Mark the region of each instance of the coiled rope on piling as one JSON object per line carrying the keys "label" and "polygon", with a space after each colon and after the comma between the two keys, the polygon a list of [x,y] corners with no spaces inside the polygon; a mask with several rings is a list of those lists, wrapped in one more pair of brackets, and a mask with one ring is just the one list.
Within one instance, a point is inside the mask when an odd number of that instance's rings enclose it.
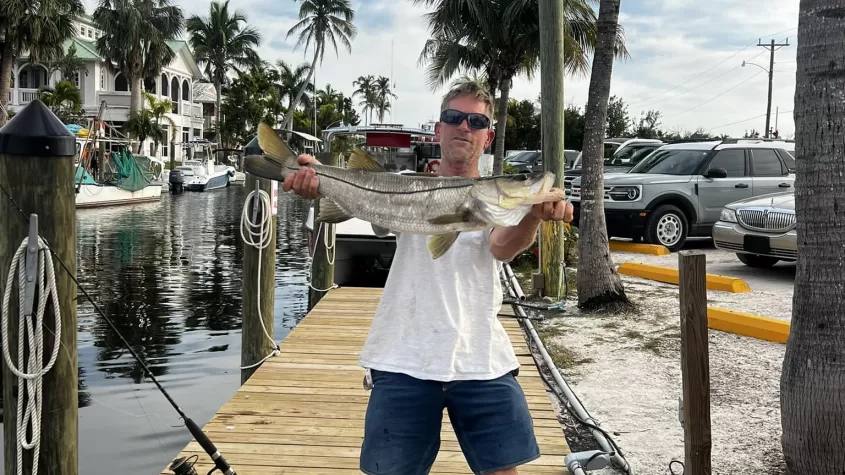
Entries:
{"label": "coiled rope on piling", "polygon": [[[261,280],[261,263],[262,251],[269,246],[271,239],[271,218],[270,214],[271,202],[269,194],[259,188],[249,193],[245,201],[241,217],[241,236],[245,244],[256,248],[258,252],[257,279]],[[278,344],[270,335],[265,325],[261,311],[261,286],[256,286],[258,319],[265,335],[271,342],[274,349],[266,356],[254,364],[247,366],[241,366],[240,369],[251,369],[260,365],[269,358],[280,354],[280,349]],[[250,218],[250,206],[255,204],[257,199],[258,210],[255,220]]]}
{"label": "coiled rope on piling", "polygon": [[[16,428],[17,440],[16,458],[17,474],[23,475],[23,450],[33,450],[32,473],[37,475],[40,449],[43,377],[51,370],[57,359],[61,336],[61,315],[51,252],[43,239],[39,237],[35,251],[37,258],[36,289],[38,297],[38,305],[33,319],[31,304],[27,305],[25,291],[27,285],[26,264],[25,254],[29,245],[29,238],[24,239],[13,257],[7,278],[2,307],[2,342],[5,361],[10,371],[18,377],[18,388]],[[17,272],[18,278],[18,345],[17,366],[12,362],[9,350],[9,311],[14,277]],[[47,364],[43,366],[44,346],[42,330],[48,297],[51,300],[55,319],[54,341],[51,355]],[[27,392],[26,404],[24,409],[23,386]],[[24,362],[24,345],[29,355]],[[28,429],[31,433],[31,438],[27,438]]]}
{"label": "coiled rope on piling", "polygon": [[334,282],[328,289],[319,289],[313,286],[313,277],[314,259],[317,249],[317,244],[319,241],[321,233],[323,236],[323,240],[326,257],[326,261],[329,266],[333,266],[335,261],[336,253],[336,242],[330,244],[329,231],[324,231],[324,227],[332,226],[332,224],[326,224],[321,221],[318,226],[314,241],[314,256],[313,254],[309,274],[309,279],[308,284],[311,289],[318,292],[329,292],[327,291],[340,287]]}

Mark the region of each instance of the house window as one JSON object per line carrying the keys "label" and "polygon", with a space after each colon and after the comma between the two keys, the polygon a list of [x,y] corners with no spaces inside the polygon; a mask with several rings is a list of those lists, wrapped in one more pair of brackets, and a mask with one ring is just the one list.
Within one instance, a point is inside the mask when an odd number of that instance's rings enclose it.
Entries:
{"label": "house window", "polygon": [[182,100],[185,101],[189,102],[190,100],[190,88],[189,84],[187,80],[184,80],[182,86]]}
{"label": "house window", "polygon": [[72,77],[72,82],[75,87],[79,89],[80,87],[80,76],[79,71],[75,71]]}
{"label": "house window", "polygon": [[194,137],[199,138],[201,138],[201,133],[200,129],[194,127],[193,132]]}
{"label": "house window", "polygon": [[170,148],[169,141],[169,136],[170,132],[169,131],[169,127],[166,126],[164,129],[164,139],[161,145],[162,155],[162,157],[167,157],[169,153],[169,146]]}
{"label": "house window", "polygon": [[93,37],[93,30],[89,28],[87,31],[86,35],[90,38]]}
{"label": "house window", "polygon": [[183,127],[182,140],[183,143],[186,143],[190,141],[190,136],[189,138],[190,130],[190,129],[186,127]]}
{"label": "house window", "polygon": [[22,71],[19,75],[21,86],[19,86],[23,89],[29,88],[29,68],[27,68]]}

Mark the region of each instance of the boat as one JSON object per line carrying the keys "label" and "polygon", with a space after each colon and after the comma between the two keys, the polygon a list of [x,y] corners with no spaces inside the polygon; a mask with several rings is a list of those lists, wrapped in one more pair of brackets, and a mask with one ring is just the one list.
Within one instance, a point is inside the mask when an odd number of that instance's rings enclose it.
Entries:
{"label": "boat", "polygon": [[187,155],[192,158],[183,161],[176,169],[182,171],[184,182],[183,186],[190,191],[209,191],[230,186],[232,178],[236,176],[236,171],[234,167],[222,164],[216,164],[215,157],[212,148],[215,144],[205,139],[196,139],[183,144],[183,148],[187,149]]}
{"label": "boat", "polygon": [[[321,160],[339,151],[332,151],[333,140],[340,137],[353,137],[357,144],[391,173],[435,172],[440,165],[440,147],[432,128],[411,128],[400,125],[374,124],[369,126],[351,126],[330,128],[323,131],[322,145],[316,157]],[[334,225],[335,235],[334,262],[334,283],[341,286],[356,285],[382,285],[392,262],[396,247],[396,238],[393,232],[384,237],[375,236],[371,223],[355,218]],[[321,224],[314,228],[314,205],[308,211],[305,225],[310,251],[313,256],[318,240],[325,239]],[[478,164],[481,175],[489,175],[492,170],[492,155],[484,155]]]}
{"label": "boat", "polygon": [[96,149],[90,146],[93,142],[86,137],[77,139],[77,157],[74,164],[75,174],[74,184],[76,208],[88,208],[160,201],[162,188],[160,178],[163,167],[158,161],[145,156],[136,156],[130,153],[128,142],[106,138],[97,138],[98,142],[106,142],[113,151],[106,155],[106,160],[96,151],[98,165],[103,168],[100,173],[101,177],[99,181],[92,176],[91,162],[88,158],[88,153]]}

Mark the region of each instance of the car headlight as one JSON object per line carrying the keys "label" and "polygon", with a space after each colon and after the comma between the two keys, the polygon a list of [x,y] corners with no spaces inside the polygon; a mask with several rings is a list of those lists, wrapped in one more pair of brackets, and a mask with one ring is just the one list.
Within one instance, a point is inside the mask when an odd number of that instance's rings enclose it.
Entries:
{"label": "car headlight", "polygon": [[736,223],[737,219],[735,211],[727,208],[723,208],[721,212],[720,219],[722,221]]}
{"label": "car headlight", "polygon": [[608,195],[615,201],[636,201],[640,196],[640,189],[635,186],[615,186],[608,191]]}

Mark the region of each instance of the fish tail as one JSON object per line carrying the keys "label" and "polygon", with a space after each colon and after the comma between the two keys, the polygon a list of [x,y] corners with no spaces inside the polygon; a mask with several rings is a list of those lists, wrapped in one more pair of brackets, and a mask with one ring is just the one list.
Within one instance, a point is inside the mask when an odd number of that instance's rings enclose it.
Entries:
{"label": "fish tail", "polygon": [[296,172],[300,167],[297,161],[297,156],[269,125],[261,121],[258,128],[258,137],[259,147],[264,151],[263,155],[252,155],[244,158],[244,170],[248,173],[264,178],[281,181],[288,175]]}

